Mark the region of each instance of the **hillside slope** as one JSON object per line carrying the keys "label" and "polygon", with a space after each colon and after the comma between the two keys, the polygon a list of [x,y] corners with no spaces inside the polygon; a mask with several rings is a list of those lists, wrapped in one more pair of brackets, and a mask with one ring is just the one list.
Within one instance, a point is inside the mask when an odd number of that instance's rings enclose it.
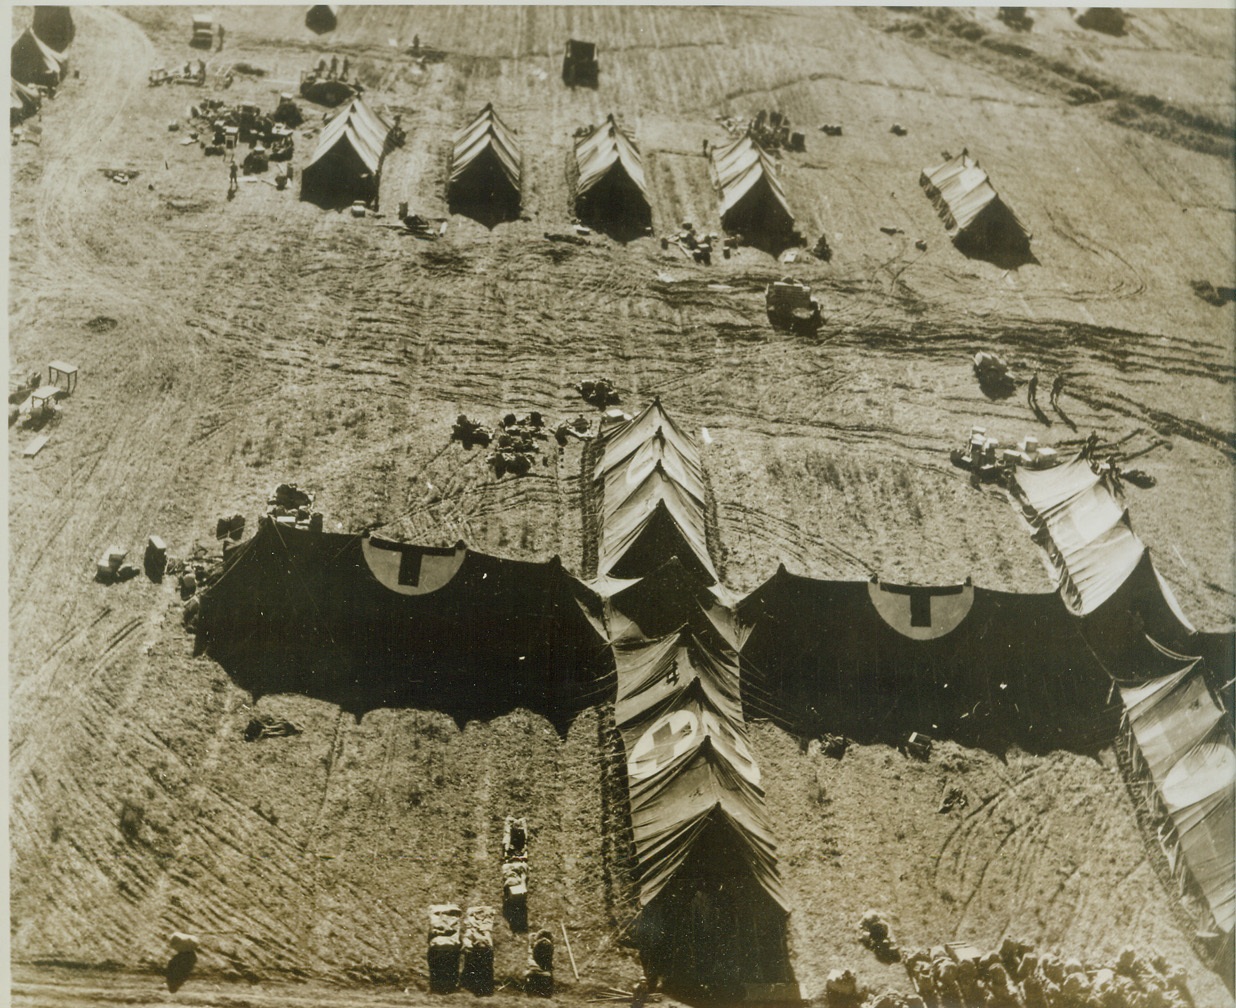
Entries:
{"label": "hillside slope", "polygon": [[[169,930],[194,930],[206,939],[199,975],[272,984],[297,978],[350,991],[373,983],[422,986],[424,907],[433,900],[497,901],[501,816],[524,811],[536,826],[532,923],[567,924],[582,976],[561,998],[632,979],[605,884],[597,712],[582,716],[563,739],[525,711],[460,729],[435,712],[378,710],[358,721],[302,696],[251,697],[191,648],[170,583],[94,584],[93,561],[111,543],[138,550],[153,532],[179,557],[211,543],[218,515],[260,513],[271,486],[288,479],[314,490],[331,528],[381,527],[387,535],[586,567],[580,449],[574,441],[524,478],[494,478],[480,455],[447,442],[457,413],[492,422],[507,411],[591,415],[570,385],[608,375],[632,410],[655,394],[702,441],[727,583],[750,591],[784,562],[795,573],[1046,591],[1051,583],[1007,502],[970,486],[946,454],[977,423],[1007,443],[1029,434],[1067,449],[1093,430],[1158,478],[1154,490],[1130,490],[1131,519],[1191,618],[1206,628],[1232,621],[1233,311],[1194,296],[1191,280],[1233,287],[1231,162],[1188,136],[1114,114],[1136,94],[1172,85],[1171,108],[1232,122],[1232,12],[1134,11],[1130,35],[1112,40],[1045,13],[1011,56],[908,13],[796,8],[348,8],[332,36],[312,36],[298,7],[225,8],[226,49],[210,56],[211,73],[241,61],[263,69],[217,95],[270,106],[322,52],[350,56],[378,108],[401,113],[409,142],[386,159],[380,204],[442,217],[450,132],[491,100],[524,145],[525,218],[493,230],[454,216],[443,241],[425,244],[250,182],[229,202],[225,167],[167,129],[202,92],[144,86],[147,68],[191,58],[186,8],[77,8],[72,78],[11,148],[10,364],[28,371],[60,358],[80,365],[82,380],[37,458],[21,458],[28,433],[10,430],[10,720],[13,955],[39,1004],[38,977],[76,997],[51,962],[161,969]],[[857,945],[852,927],[868,905],[888,910],[905,944],[1018,937],[1098,959],[1135,943],[1188,967],[1199,1006],[1230,1003],[1230,994],[1192,955],[1150,864],[1111,757],[994,755],[949,747],[926,767],[874,746],[828,761],[768,725],[754,734],[795,904],[793,952],[804,994],[818,995],[828,969],[849,965],[873,983],[907,984]],[[657,235],[686,222],[720,230],[701,143],[726,138],[716,116],[747,116],[776,107],[807,133],[807,149],[779,161],[788,199],[809,242],[826,233],[835,257],[784,264],[749,248],[704,268],[649,238],[622,245],[596,235],[584,247],[547,240],[571,226],[564,165],[575,128],[620,112],[643,145]],[[1011,272],[959,254],[918,185],[919,170],[967,146],[1033,232],[1036,263]],[[993,402],[975,384],[968,358],[985,347],[1004,353],[1022,376],[1069,374],[1062,404],[1076,427],[1038,425],[1021,394]],[[763,285],[786,272],[813,284],[826,322],[815,339],[771,331],[763,311]],[[569,90],[560,83],[561,46],[571,36],[600,42],[601,87]],[[248,743],[242,735],[255,710],[297,722],[303,734]],[[1099,65],[1119,95],[1077,103],[1068,90]],[[521,971],[527,943],[499,926],[499,974]],[[937,814],[942,788],[957,784],[972,800],[964,814]],[[421,67],[403,55],[415,35],[448,55]],[[138,173],[126,187],[107,180],[106,167]],[[295,164],[304,165],[314,137],[299,134]],[[1035,54],[1070,71],[1049,79]]]}

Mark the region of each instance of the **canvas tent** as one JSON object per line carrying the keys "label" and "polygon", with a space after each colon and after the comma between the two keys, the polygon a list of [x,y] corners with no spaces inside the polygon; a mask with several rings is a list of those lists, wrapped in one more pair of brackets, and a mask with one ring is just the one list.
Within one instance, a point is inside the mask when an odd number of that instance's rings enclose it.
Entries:
{"label": "canvas tent", "polygon": [[301,198],[329,206],[342,206],[357,200],[369,201],[377,197],[382,162],[388,147],[390,126],[366,105],[362,98],[356,97],[334,114],[322,129],[313,156],[301,172]]}
{"label": "canvas tent", "polygon": [[594,688],[601,642],[576,602],[576,583],[555,559],[541,564],[502,559],[462,547],[434,548],[387,541],[374,537],[307,531],[263,518],[254,537],[228,553],[222,576],[201,595],[197,645],[217,659],[241,685],[259,692],[300,691],[357,711],[391,705],[428,707],[464,719],[499,715],[519,706],[542,713],[563,730],[585,694]]}
{"label": "canvas tent", "polygon": [[56,87],[63,78],[68,63],[66,55],[54,50],[37,36],[31,29],[26,28],[11,46],[11,78],[22,84]]}
{"label": "canvas tent", "polygon": [[318,34],[330,32],[336,29],[339,9],[337,5],[313,5],[307,9],[305,17],[305,25],[312,31]]}
{"label": "canvas tent", "polygon": [[740,233],[755,244],[787,235],[793,230],[794,220],[771,158],[748,133],[729,144],[713,147],[710,153],[710,170],[714,184],[720,195],[720,212],[722,225],[727,231]]}
{"label": "canvas tent", "polygon": [[75,29],[70,6],[35,5],[34,9],[32,28],[35,35],[53,50],[62,53],[74,39]]}
{"label": "canvas tent", "polygon": [[939,214],[957,247],[964,252],[983,255],[1024,256],[1029,254],[1030,233],[1014,212],[1005,204],[976,160],[964,152],[936,166],[922,169],[920,183]]}
{"label": "canvas tent", "polygon": [[668,557],[675,556],[707,585],[718,580],[707,546],[703,470],[694,441],[665,413],[658,398],[633,418],[603,431],[602,455],[594,470],[594,481],[601,489],[601,527],[598,554],[598,575],[620,578],[640,577],[660,566]]}
{"label": "canvas tent", "polygon": [[1199,633],[1189,622],[1168,586],[1154,568],[1149,550],[1133,530],[1115,475],[1108,469],[1101,471],[1082,452],[1062,465],[1045,470],[1018,469],[1010,487],[1068,609],[1079,618],[1083,634],[1104,661],[1112,678],[1132,682],[1163,671],[1163,654],[1145,641],[1147,637],[1177,654],[1202,655],[1215,668],[1231,664],[1231,633]]}
{"label": "canvas tent", "polygon": [[651,224],[651,213],[641,154],[632,137],[609,115],[604,122],[576,141],[574,147],[575,207],[577,215],[584,223],[621,224],[640,231]]}
{"label": "canvas tent", "polygon": [[743,702],[748,712],[767,716],[790,731],[808,736],[830,731],[864,741],[896,742],[912,731],[936,733],[970,744],[1004,746],[1012,742],[1034,751],[1107,742],[1116,732],[1120,708],[1109,701],[1110,679],[1090,651],[1076,621],[1055,593],[1024,594],[995,591],[972,585],[904,586],[875,581],[831,581],[794,575],[784,567],[738,604],[739,619],[750,630],[742,651]]}
{"label": "canvas tent", "polygon": [[1136,771],[1142,775],[1150,804],[1169,825],[1158,833],[1174,875],[1189,879],[1229,947],[1236,915],[1236,802],[1236,751],[1233,746],[1231,717],[1210,687],[1203,662],[1193,661],[1175,672],[1120,691],[1125,708],[1125,743]]}
{"label": "canvas tent", "polygon": [[10,118],[11,124],[15,124],[23,120],[36,112],[41,105],[41,97],[38,92],[16,81],[11,79],[11,113]]}
{"label": "canvas tent", "polygon": [[448,184],[448,197],[452,212],[466,213],[489,224],[518,216],[521,199],[522,154],[514,134],[497,115],[491,104],[486,104],[474,119],[454,134]]}

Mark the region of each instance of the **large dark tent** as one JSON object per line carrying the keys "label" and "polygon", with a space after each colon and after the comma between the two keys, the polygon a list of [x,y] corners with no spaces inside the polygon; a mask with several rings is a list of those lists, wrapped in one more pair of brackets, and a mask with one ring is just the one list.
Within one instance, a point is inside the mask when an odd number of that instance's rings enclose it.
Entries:
{"label": "large dark tent", "polygon": [[327,206],[342,206],[357,200],[369,201],[377,197],[382,161],[389,144],[390,126],[357,96],[337,112],[322,129],[316,150],[301,174],[301,198]]}
{"label": "large dark tent", "polygon": [[72,9],[67,6],[54,6],[40,5],[34,7],[32,27],[33,33],[50,48],[58,53],[63,53],[75,38],[75,27],[72,16]]}
{"label": "large dark tent", "polygon": [[609,115],[602,124],[576,140],[574,147],[575,209],[580,221],[600,227],[614,229],[632,235],[642,233],[651,223],[651,213],[640,151],[631,136]]}
{"label": "large dark tent", "polygon": [[11,78],[22,84],[56,87],[63,78],[68,61],[65,55],[56,51],[36,36],[28,27],[14,42],[11,49]]}
{"label": "large dark tent", "polygon": [[305,26],[317,34],[322,34],[334,31],[337,25],[338,7],[334,5],[315,5],[309,7],[305,16]]}
{"label": "large dark tent", "polygon": [[1030,233],[1014,212],[1006,205],[992,185],[987,174],[964,150],[961,155],[921,172],[920,184],[932,202],[951,235],[954,245],[965,254],[1011,262],[1029,259]]}
{"label": "large dark tent", "polygon": [[727,145],[714,147],[711,152],[710,168],[714,184],[721,197],[720,213],[722,225],[727,231],[741,234],[749,244],[777,252],[792,239],[794,220],[771,158],[748,133]]}
{"label": "large dark tent", "polygon": [[603,648],[575,598],[577,585],[557,561],[533,563],[502,559],[463,548],[429,548],[352,535],[309,531],[263,519],[255,536],[229,554],[221,577],[202,595],[198,624],[198,646],[216,658],[241,685],[258,693],[301,691],[358,712],[381,706],[413,706],[443,711],[460,719],[492,717],[520,706],[542,713],[563,730],[592,686]]}
{"label": "large dark tent", "polygon": [[784,568],[739,604],[740,618],[752,628],[742,652],[744,699],[748,712],[768,716],[797,734],[837,733],[865,741],[895,742],[913,730],[1000,749],[1012,743],[1037,751],[1070,746],[1091,749],[1111,741],[1118,724],[1119,706],[1108,701],[1112,682],[1088,648],[1078,624],[1055,593],[1015,594],[984,589],[968,584],[918,587],[859,581],[827,581],[793,575]]}
{"label": "large dark tent", "polygon": [[522,154],[514,134],[497,115],[491,103],[486,105],[475,118],[454,135],[448,185],[448,199],[451,212],[465,214],[489,226],[518,217],[521,201]]}
{"label": "large dark tent", "polygon": [[32,28],[36,36],[57,52],[63,52],[74,39],[75,29],[70,6],[48,6],[40,5],[33,8],[34,12]]}

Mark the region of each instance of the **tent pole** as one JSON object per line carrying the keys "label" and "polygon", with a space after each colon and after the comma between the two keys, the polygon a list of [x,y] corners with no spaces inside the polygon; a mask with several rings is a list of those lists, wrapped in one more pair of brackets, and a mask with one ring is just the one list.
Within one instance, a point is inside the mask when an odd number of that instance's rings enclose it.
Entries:
{"label": "tent pole", "polygon": [[580,978],[566,928],[564,922],[560,922],[560,926],[576,982],[579,981]]}

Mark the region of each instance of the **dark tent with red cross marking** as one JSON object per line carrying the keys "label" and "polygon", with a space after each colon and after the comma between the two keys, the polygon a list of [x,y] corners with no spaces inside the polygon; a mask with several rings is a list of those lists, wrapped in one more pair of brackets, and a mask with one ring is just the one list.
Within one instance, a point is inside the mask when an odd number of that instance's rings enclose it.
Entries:
{"label": "dark tent with red cross marking", "polygon": [[983,589],[969,583],[939,586],[902,586],[873,581],[828,581],[793,575],[783,568],[739,604],[739,615],[751,632],[742,651],[745,705],[799,734],[837,733],[863,741],[896,741],[912,731],[935,733],[973,744],[1001,747],[1013,742],[1038,751],[1070,745],[1086,748],[1112,737],[1118,723],[1119,705],[1109,701],[1110,679],[1085,642],[1079,625],[1055,593],[1017,594]]}
{"label": "dark tent with red cross marking", "polygon": [[361,712],[379,706],[421,706],[443,711],[460,719],[491,717],[519,706],[542,713],[563,730],[593,684],[605,649],[575,599],[578,586],[556,559],[541,563],[502,559],[458,546],[450,548],[421,547],[363,536],[308,531],[264,518],[255,536],[228,554],[222,575],[201,597],[198,642],[244,686],[260,693],[301,691]]}

